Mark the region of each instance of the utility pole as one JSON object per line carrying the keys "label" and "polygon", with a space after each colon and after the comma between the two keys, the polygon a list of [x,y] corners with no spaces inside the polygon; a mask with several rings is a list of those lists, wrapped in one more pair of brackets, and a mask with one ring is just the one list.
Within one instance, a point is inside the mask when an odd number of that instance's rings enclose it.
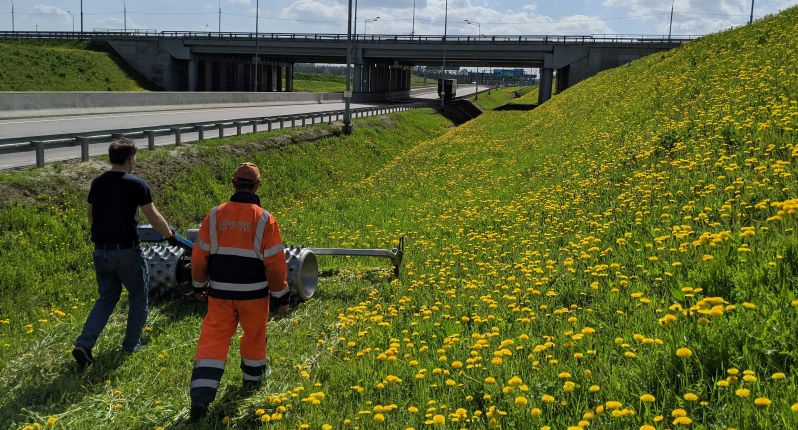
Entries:
{"label": "utility pole", "polygon": [[412,23],[411,37],[415,32],[415,16],[416,4],[416,0],[414,0],[413,3]]}
{"label": "utility pole", "polygon": [[751,11],[749,21],[749,25],[752,24],[753,19],[754,9],[755,0],[752,0],[751,5]]}
{"label": "utility pole", "polygon": [[[448,0],[446,0],[445,5],[444,35],[442,40],[443,46],[443,51],[442,66],[441,70],[442,78],[440,79],[445,79],[446,53],[446,40],[447,34],[448,12]],[[445,83],[441,82],[442,87],[441,90],[441,107],[443,108],[445,105]]]}
{"label": "utility pole", "polygon": [[124,27],[124,31],[126,34],[127,30],[127,26],[126,9],[126,2],[127,1],[123,0],[123,11]]}
{"label": "utility pole", "polygon": [[670,15],[670,21],[669,28],[668,41],[672,40],[671,39],[672,29],[673,18],[674,10],[674,4],[675,0],[672,0],[671,10]]}
{"label": "utility pole", "polygon": [[[255,47],[254,70],[254,91],[257,92],[259,88],[258,80],[259,70],[259,64],[258,47],[259,19],[259,0],[256,0],[256,15],[255,38]],[[276,69],[279,71],[279,68]]]}
{"label": "utility pole", "polygon": [[81,0],[80,3],[80,30],[82,34],[84,31],[84,17],[83,4],[83,0]]}
{"label": "utility pole", "polygon": [[343,131],[344,135],[352,135],[351,113],[350,108],[351,94],[352,94],[351,90],[352,48],[352,0],[348,0],[348,14],[347,37],[347,63],[344,99],[345,103]]}
{"label": "utility pole", "polygon": [[13,0],[11,0],[11,9],[12,27],[12,33],[15,32],[15,17],[14,4]]}
{"label": "utility pole", "polygon": [[218,32],[220,35],[221,31],[221,21],[222,17],[221,0],[219,0],[218,3]]}

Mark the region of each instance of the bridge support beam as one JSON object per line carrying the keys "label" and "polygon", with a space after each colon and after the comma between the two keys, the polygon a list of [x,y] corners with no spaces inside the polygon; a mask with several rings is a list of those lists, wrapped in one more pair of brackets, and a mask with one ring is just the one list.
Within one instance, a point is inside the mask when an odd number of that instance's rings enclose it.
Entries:
{"label": "bridge support beam", "polygon": [[570,86],[570,65],[557,69],[556,82],[556,94],[560,94]]}
{"label": "bridge support beam", "polygon": [[552,95],[553,73],[553,68],[541,68],[540,71],[539,99],[539,104],[542,104],[550,99]]}
{"label": "bridge support beam", "polygon": [[274,89],[275,92],[282,92],[283,90],[283,79],[282,72],[283,74],[283,69],[284,68],[279,65],[274,66],[276,81]]}

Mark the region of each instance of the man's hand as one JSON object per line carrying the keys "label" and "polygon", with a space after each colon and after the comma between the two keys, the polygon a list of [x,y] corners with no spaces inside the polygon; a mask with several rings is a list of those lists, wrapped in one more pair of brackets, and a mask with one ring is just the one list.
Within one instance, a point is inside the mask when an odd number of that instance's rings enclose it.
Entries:
{"label": "man's hand", "polygon": [[167,242],[172,246],[176,246],[181,247],[182,245],[177,239],[175,234],[175,230],[171,229],[170,231],[171,235],[167,238]]}
{"label": "man's hand", "polygon": [[279,306],[277,310],[277,316],[286,316],[290,309],[290,305],[289,304],[285,304],[280,306]]}
{"label": "man's hand", "polygon": [[208,294],[206,290],[197,291],[195,288],[195,292],[194,295],[195,299],[199,301],[203,301],[207,300]]}

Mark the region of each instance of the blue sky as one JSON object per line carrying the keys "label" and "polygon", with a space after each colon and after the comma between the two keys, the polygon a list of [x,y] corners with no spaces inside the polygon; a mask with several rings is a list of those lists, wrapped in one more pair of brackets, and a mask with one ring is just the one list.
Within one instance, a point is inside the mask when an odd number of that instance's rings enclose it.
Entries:
{"label": "blue sky", "polygon": [[[448,30],[449,34],[476,34],[479,29],[484,34],[667,34],[671,0],[559,0],[537,1],[507,0],[449,0]],[[163,30],[218,30],[218,8],[222,10],[222,31],[254,31],[256,0],[126,0],[128,28]],[[346,2],[342,0],[261,0],[260,5],[260,32],[302,32],[337,33],[346,31]],[[747,23],[751,0],[674,0],[673,34],[699,35]],[[80,0],[0,0],[0,30],[11,30],[11,3],[14,2],[16,30],[28,30],[71,30],[73,15],[76,29],[80,28]],[[413,30],[413,0],[358,0],[358,31],[363,32],[363,19],[381,17],[368,25],[368,33],[408,34]],[[123,0],[83,0],[85,29],[121,29],[123,25]],[[444,0],[416,0],[415,34],[443,34]],[[798,0],[755,0],[755,17],[760,17],[798,4]],[[480,26],[465,24],[466,19],[479,22]]]}

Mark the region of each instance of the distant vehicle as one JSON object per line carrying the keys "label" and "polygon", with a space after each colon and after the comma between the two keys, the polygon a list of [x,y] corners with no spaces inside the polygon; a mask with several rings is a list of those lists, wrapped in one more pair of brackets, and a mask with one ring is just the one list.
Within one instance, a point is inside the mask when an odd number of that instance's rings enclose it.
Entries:
{"label": "distant vehicle", "polygon": [[458,84],[455,79],[438,79],[438,94],[439,98],[443,98],[445,100],[452,100],[456,95],[457,88]]}

